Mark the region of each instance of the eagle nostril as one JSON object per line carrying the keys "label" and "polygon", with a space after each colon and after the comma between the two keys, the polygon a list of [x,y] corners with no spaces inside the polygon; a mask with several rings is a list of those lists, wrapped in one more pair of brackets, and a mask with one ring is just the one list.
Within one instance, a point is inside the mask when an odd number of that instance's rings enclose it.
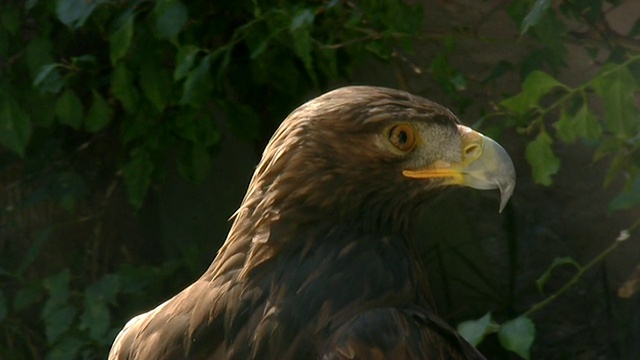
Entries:
{"label": "eagle nostril", "polygon": [[467,145],[463,150],[463,153],[465,158],[478,158],[481,154],[481,147],[477,144],[469,144],[471,145]]}

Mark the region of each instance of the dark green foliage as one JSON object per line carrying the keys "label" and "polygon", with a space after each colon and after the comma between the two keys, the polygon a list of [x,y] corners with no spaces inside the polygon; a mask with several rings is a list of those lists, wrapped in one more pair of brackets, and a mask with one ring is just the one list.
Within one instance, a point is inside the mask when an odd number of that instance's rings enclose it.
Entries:
{"label": "dark green foliage", "polygon": [[[146,1],[4,1],[0,17],[0,137],[2,170],[23,172],[21,187],[36,189],[16,207],[37,209],[52,203],[68,211],[75,227],[88,220],[98,240],[107,197],[122,184],[133,207],[140,208],[154,185],[160,184],[170,165],[186,178],[199,183],[207,176],[224,126],[238,139],[262,144],[285,114],[301,102],[306,92],[347,74],[352,65],[370,55],[388,59],[396,47],[410,52],[413,38],[420,30],[422,14],[418,8],[393,1],[371,1],[359,6],[339,1],[274,3],[253,1],[222,2]],[[162,268],[148,268],[143,278],[136,275],[145,269],[118,268],[119,262],[88,274],[86,262],[93,255],[69,255],[70,263],[35,269],[55,244],[50,241],[71,224],[51,221],[30,242],[22,241],[23,248],[7,246],[3,251],[0,272],[0,358],[41,358],[54,359],[103,358],[118,328],[131,313],[114,311],[115,303],[138,303],[176,269],[200,269],[186,259],[163,264]],[[104,194],[103,205],[96,205],[96,213],[82,215],[84,208],[96,194]],[[19,223],[1,225],[0,233],[13,234],[25,230]]]}
{"label": "dark green foliage", "polygon": [[[279,122],[312,91],[325,90],[338,79],[348,79],[358,66],[373,58],[410,67],[414,73],[426,72],[459,113],[478,104],[487,116],[476,124],[494,136],[513,126],[527,143],[524,153],[535,182],[549,187],[565,163],[557,148],[562,143],[594,149],[594,160],[611,163],[603,185],[622,179],[626,188],[610,202],[609,211],[637,208],[640,203],[640,126],[638,106],[640,55],[625,39],[640,34],[640,20],[625,34],[609,36],[602,0],[549,1],[545,0],[512,1],[505,10],[521,41],[530,44],[519,61],[500,60],[480,83],[487,88],[509,75],[521,79],[521,89],[492,100],[499,104],[489,110],[486,98],[475,99],[468,91],[478,80],[477,75],[454,62],[463,42],[471,40],[487,45],[466,28],[424,35],[423,10],[419,5],[388,0],[346,1],[150,1],[5,0],[0,7],[0,170],[21,180],[19,184],[0,182],[9,194],[16,189],[25,196],[1,207],[0,223],[0,358],[17,359],[45,358],[50,359],[102,358],[125,320],[178,290],[175,278],[191,280],[198,275],[200,249],[191,244],[180,244],[180,254],[169,251],[162,264],[141,261],[147,253],[161,252],[162,244],[137,244],[136,255],[117,249],[101,257],[89,246],[70,249],[65,263],[52,262],[47,253],[69,245],[55,241],[73,231],[84,235],[88,244],[98,241],[113,193],[122,188],[133,209],[142,207],[172,169],[196,184],[210,175],[211,166],[226,128],[233,137],[261,148]],[[527,359],[536,334],[534,325],[526,314],[498,325],[493,319],[515,317],[497,312],[461,324],[459,330],[476,345],[491,336],[507,349]],[[604,66],[581,84],[558,80],[566,65],[567,44],[577,44]],[[495,279],[457,249],[451,249],[479,278],[467,287],[506,303]],[[50,206],[63,211],[29,228],[13,211],[46,215]],[[568,19],[599,34],[603,41],[586,41],[566,25]],[[557,266],[578,263],[569,257],[556,259],[536,284],[541,290]],[[406,59],[425,44],[436,48],[418,65]],[[123,240],[135,244],[135,234]],[[404,78],[398,87],[408,87]]]}

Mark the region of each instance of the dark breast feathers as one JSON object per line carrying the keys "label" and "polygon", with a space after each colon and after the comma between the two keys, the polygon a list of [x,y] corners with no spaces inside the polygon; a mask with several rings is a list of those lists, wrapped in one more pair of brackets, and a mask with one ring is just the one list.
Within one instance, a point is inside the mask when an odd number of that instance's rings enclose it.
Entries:
{"label": "dark breast feathers", "polygon": [[[435,315],[426,278],[411,239],[411,225],[417,209],[448,182],[440,178],[416,180],[402,172],[446,161],[460,161],[461,133],[457,120],[449,111],[427,100],[396,90],[368,87],[349,87],[333,91],[300,107],[285,120],[265,150],[227,239],[210,268],[194,283],[160,306],[129,321],[115,340],[109,356],[110,360],[185,359],[483,359],[482,355]],[[419,137],[426,145],[417,144],[407,152],[405,146],[395,146],[406,136]],[[410,133],[403,133],[397,138],[396,122],[408,123]]]}

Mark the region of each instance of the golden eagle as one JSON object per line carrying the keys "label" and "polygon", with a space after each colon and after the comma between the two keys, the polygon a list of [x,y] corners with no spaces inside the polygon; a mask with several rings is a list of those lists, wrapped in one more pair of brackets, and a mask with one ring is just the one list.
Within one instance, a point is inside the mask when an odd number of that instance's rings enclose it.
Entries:
{"label": "golden eagle", "polygon": [[462,125],[453,113],[432,101],[401,91],[381,87],[351,86],[331,91],[300,106],[285,119],[268,144],[254,174],[227,238],[208,270],[196,281],[177,295],[150,311],[133,318],[125,325],[112,346],[109,359],[429,359],[481,359],[485,358],[435,314],[424,270],[415,248],[412,230],[417,211],[445,186],[459,185],[482,189],[500,189],[502,210],[515,187],[515,171],[511,160],[503,148],[494,141]]}

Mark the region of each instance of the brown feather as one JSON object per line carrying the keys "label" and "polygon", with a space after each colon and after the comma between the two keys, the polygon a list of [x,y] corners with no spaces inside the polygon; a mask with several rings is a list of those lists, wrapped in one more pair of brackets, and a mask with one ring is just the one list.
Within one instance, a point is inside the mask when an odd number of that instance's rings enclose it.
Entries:
{"label": "brown feather", "polygon": [[[299,107],[282,124],[271,139],[254,174],[242,204],[234,216],[231,231],[210,267],[194,284],[160,306],[131,320],[118,335],[108,359],[480,359],[484,358],[451,328],[436,317],[425,276],[411,238],[411,226],[417,210],[442,187],[437,180],[414,181],[401,176],[402,169],[412,165],[459,157],[459,140],[456,130],[457,118],[448,110],[430,101],[401,91],[371,87],[347,87],[330,92]],[[384,132],[393,122],[410,122],[421,132],[424,151],[419,154],[400,154],[389,149]]]}

